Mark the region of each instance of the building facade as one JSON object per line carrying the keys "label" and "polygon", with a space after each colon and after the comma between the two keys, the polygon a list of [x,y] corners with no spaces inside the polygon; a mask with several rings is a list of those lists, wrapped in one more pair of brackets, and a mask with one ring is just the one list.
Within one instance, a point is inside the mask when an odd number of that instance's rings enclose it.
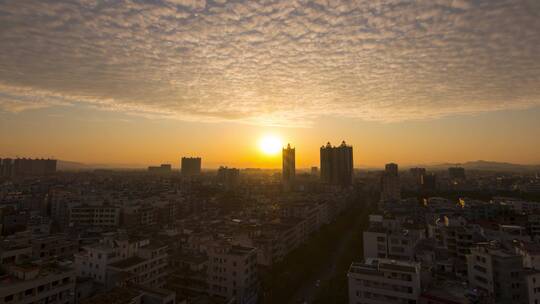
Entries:
{"label": "building facade", "polygon": [[367,304],[386,303],[417,303],[421,292],[421,268],[419,263],[413,262],[408,262],[385,259],[368,259],[363,263],[353,263],[350,267],[348,274],[349,296],[349,304],[365,303]]}
{"label": "building facade", "polygon": [[233,246],[229,244],[214,244],[208,249],[209,265],[208,271],[209,289],[209,294],[228,301],[227,303],[246,304],[253,304],[257,302],[257,292],[258,288],[257,277],[257,253],[255,248],[239,246]]}
{"label": "building facade", "polygon": [[526,303],[527,299],[525,291],[526,287],[523,280],[524,276],[522,264],[522,256],[514,252],[505,249],[498,242],[487,242],[485,243],[479,243],[473,248],[471,248],[470,253],[467,257],[468,277],[470,287],[475,288],[483,297],[494,301],[497,303]]}
{"label": "building facade", "polygon": [[55,264],[49,264],[39,265],[26,263],[19,265],[12,265],[8,267],[8,274],[3,276],[3,281],[0,285],[0,303],[20,304],[27,303],[48,303],[71,304],[75,303],[74,293],[75,287],[75,271],[68,267]]}
{"label": "building facade", "polygon": [[181,173],[183,177],[187,177],[196,176],[201,174],[201,163],[202,161],[200,157],[182,157],[181,160]]}
{"label": "building facade", "polygon": [[327,145],[320,148],[320,157],[321,179],[323,182],[331,185],[348,186],[352,185],[353,171],[353,150],[352,146],[347,146],[344,140],[339,147],[333,146],[328,142]]}
{"label": "building facade", "polygon": [[381,202],[398,201],[401,199],[401,189],[398,170],[398,165],[394,163],[390,163],[385,165],[385,170],[382,175],[381,180]]}
{"label": "building facade", "polygon": [[291,148],[289,143],[286,148],[282,149],[282,181],[285,188],[290,189],[294,183],[295,177],[295,148]]}

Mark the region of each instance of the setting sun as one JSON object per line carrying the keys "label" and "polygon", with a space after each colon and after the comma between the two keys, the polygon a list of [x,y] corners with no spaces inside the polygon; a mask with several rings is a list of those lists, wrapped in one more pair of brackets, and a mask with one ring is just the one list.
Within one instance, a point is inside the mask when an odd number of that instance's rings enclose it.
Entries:
{"label": "setting sun", "polygon": [[279,153],[282,148],[282,141],[279,137],[272,135],[267,135],[263,137],[262,137],[259,142],[259,147],[262,153],[266,154],[267,155],[275,155]]}

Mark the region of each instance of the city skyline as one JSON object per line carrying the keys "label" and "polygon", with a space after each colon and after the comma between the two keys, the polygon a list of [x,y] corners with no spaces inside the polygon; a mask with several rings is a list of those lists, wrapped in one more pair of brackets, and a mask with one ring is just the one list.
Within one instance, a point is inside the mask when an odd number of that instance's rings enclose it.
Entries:
{"label": "city skyline", "polygon": [[[233,125],[227,133],[220,124],[199,123],[201,136],[194,138],[190,146],[174,140],[176,135],[181,136],[187,131],[195,131],[191,125],[188,129],[179,129],[170,121],[152,121],[152,128],[142,133],[133,133],[130,127],[134,122],[116,121],[120,129],[106,130],[101,126],[89,123],[82,128],[90,140],[79,144],[74,138],[80,137],[69,125],[70,119],[59,121],[54,117],[47,117],[55,121],[39,126],[45,135],[36,137],[34,132],[37,125],[33,122],[25,123],[16,136],[6,126],[14,119],[0,120],[0,134],[6,144],[0,147],[0,157],[52,158],[92,165],[103,165],[121,167],[143,167],[169,162],[176,168],[179,155],[197,155],[206,159],[203,167],[216,168],[222,165],[238,167],[280,168],[282,159],[277,155],[265,155],[260,151],[259,140],[268,135],[279,135],[284,147],[286,142],[294,143],[297,148],[297,168],[306,168],[319,163],[318,148],[328,141],[337,143],[344,139],[359,150],[355,159],[355,167],[381,167],[392,161],[405,166],[445,163],[459,163],[481,160],[531,165],[540,165],[536,148],[540,149],[534,133],[519,133],[519,129],[540,130],[536,117],[540,112],[535,110],[461,117],[457,120],[446,118],[435,121],[417,122],[394,130],[393,124],[379,124],[380,129],[363,128],[358,132],[347,128],[347,120],[336,124],[338,133],[344,135],[339,137],[323,125],[315,135],[312,128],[295,128],[270,129],[266,127],[254,127],[247,129],[242,125]],[[109,138],[101,135],[120,132],[122,136],[105,145]],[[524,118],[510,125],[505,124],[507,118],[524,114]],[[437,135],[451,128],[461,131],[452,130],[443,143]],[[52,131],[58,128],[63,132],[68,132],[70,141]],[[421,133],[428,128],[438,131],[433,134]],[[239,132],[244,132],[244,140],[238,141]],[[462,142],[468,142],[466,150],[461,148]],[[486,124],[478,125],[476,120],[482,120]],[[28,115],[32,113],[20,113],[16,115]],[[358,122],[364,126],[371,123]],[[213,138],[212,142],[205,138]]]}
{"label": "city skyline", "polygon": [[[240,163],[226,159],[218,160],[210,158],[209,162],[206,158],[201,168],[204,169],[217,169],[223,166],[235,166],[241,168],[278,169],[282,167],[283,155],[275,151],[285,150],[292,143],[282,144],[280,139],[274,138],[275,134],[265,134],[259,138],[259,144],[249,148],[254,158],[258,158],[257,162]],[[75,160],[58,158],[52,155],[40,154],[21,155],[17,154],[11,154],[1,155],[1,158],[12,159],[53,159],[61,161],[61,168],[65,166],[69,170],[73,167],[84,166],[91,168],[105,167],[131,169],[141,169],[151,166],[167,164],[176,169],[181,169],[181,161],[178,160],[178,154],[174,153],[167,153],[175,155],[176,160],[169,159],[144,162],[118,162],[106,163],[108,162],[91,161],[87,162]],[[417,166],[444,166],[459,165],[479,162],[494,163],[504,165],[533,166],[540,166],[540,162],[517,162],[505,160],[482,159],[480,158],[476,159],[472,158],[455,161],[440,159],[442,160],[424,161],[420,160],[402,163],[398,162],[403,166],[407,168],[413,168]],[[358,163],[355,159],[353,165],[355,169],[362,168],[366,169],[381,168],[387,164],[388,160],[381,159],[381,163]],[[320,159],[310,162],[300,159],[301,166],[296,167],[300,170],[310,170],[314,166],[318,167],[320,164]],[[196,152],[180,156],[183,158],[189,158],[193,157],[204,158],[205,153],[194,153]],[[272,140],[278,140],[281,142],[263,142],[269,138]],[[273,152],[265,151],[265,149],[276,149]],[[309,151],[304,154],[314,154],[313,151]],[[270,148],[268,145],[275,146]]]}

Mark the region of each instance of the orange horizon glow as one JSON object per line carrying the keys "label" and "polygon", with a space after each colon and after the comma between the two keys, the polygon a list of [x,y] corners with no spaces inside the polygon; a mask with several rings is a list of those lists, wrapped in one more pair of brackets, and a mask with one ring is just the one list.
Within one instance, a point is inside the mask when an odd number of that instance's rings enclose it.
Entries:
{"label": "orange horizon glow", "polygon": [[[47,116],[45,109],[17,114],[21,118],[16,120],[0,119],[0,157],[49,157],[88,164],[102,164],[138,168],[167,163],[178,169],[181,156],[202,156],[202,167],[207,169],[223,166],[242,168],[281,168],[281,150],[272,155],[262,153],[259,145],[262,137],[271,134],[279,137],[283,145],[289,143],[296,148],[296,168],[308,168],[319,165],[319,148],[329,141],[336,146],[343,140],[354,147],[354,167],[383,167],[385,163],[395,162],[402,166],[441,163],[460,163],[469,161],[482,160],[529,164],[539,164],[540,146],[535,135],[540,133],[540,125],[537,121],[540,110],[535,112],[528,111],[430,121],[387,124],[341,120],[322,121],[315,126],[308,128],[284,128],[237,124],[207,123],[188,123],[171,120],[158,120],[144,119],[127,122],[128,116],[118,114],[107,116],[97,112],[83,121],[77,116],[67,116],[61,120],[54,116]],[[100,118],[99,125],[93,121]]]}

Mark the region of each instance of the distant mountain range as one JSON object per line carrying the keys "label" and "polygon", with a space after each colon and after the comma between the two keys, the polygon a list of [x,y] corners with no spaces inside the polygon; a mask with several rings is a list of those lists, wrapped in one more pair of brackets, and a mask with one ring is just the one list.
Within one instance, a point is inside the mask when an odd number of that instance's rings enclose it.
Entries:
{"label": "distant mountain range", "polygon": [[459,166],[464,168],[467,170],[490,171],[507,172],[513,172],[536,171],[540,171],[540,165],[529,165],[517,164],[502,162],[487,161],[481,160],[476,161],[471,161],[463,163],[449,163],[433,164],[413,166],[405,166],[405,168],[418,167],[423,167],[429,170],[437,171],[438,170],[445,170],[449,167]]}

